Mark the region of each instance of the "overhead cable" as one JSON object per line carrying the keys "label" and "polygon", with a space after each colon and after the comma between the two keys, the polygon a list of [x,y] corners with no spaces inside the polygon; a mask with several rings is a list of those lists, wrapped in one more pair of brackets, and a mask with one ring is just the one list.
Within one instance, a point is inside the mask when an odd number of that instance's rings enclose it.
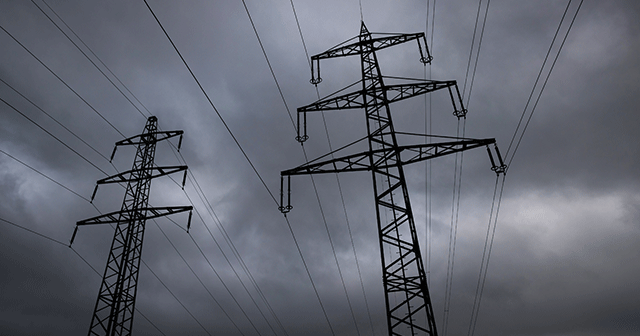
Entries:
{"label": "overhead cable", "polygon": [[[466,104],[468,109],[472,89],[474,82],[482,43],[490,4],[490,0],[488,0],[485,11],[480,35],[478,44],[478,48],[476,54],[469,90],[467,97],[467,102]],[[474,30],[469,56],[463,89],[463,98],[466,91],[467,85],[467,81],[469,73],[473,50],[476,34],[478,27],[478,23],[482,0],[480,0],[478,5],[478,9],[475,22]]]}
{"label": "overhead cable", "polygon": [[[41,237],[61,245],[64,246],[69,246],[65,243],[33,230],[26,227],[0,217],[0,221],[4,222],[13,226],[21,229]],[[71,247],[70,249],[86,264],[97,274],[100,275],[96,268],[92,265],[81,255],[76,250]],[[166,336],[152,321],[143,314],[136,307],[136,312],[138,313],[154,327],[157,331]],[[66,190],[71,190],[64,186],[63,186]],[[58,184],[60,183],[53,181]]]}
{"label": "overhead cable", "polygon": [[[375,335],[375,329],[373,325],[372,318],[362,276],[362,274],[352,232],[341,185],[339,176],[336,172],[335,176],[338,188],[348,231],[358,274],[366,308],[372,335]],[[294,16],[309,67],[312,68],[311,62],[304,37],[293,1],[294,0],[290,0],[291,5]],[[322,118],[326,136],[330,152],[333,152],[324,111],[321,111]],[[359,332],[348,294],[346,294],[348,303],[352,313],[352,316],[356,325],[357,332],[359,335]],[[306,160],[308,161],[308,159],[304,145],[304,143],[301,143],[302,149]],[[315,89],[318,100],[320,97],[318,86],[316,84]],[[311,178],[316,195],[317,195],[317,189],[312,175]],[[343,281],[343,285],[346,293],[346,288]],[[333,154],[330,155],[333,159]],[[319,197],[317,202],[320,202]],[[361,18],[362,16],[362,9],[361,11]],[[339,271],[341,275],[340,268]]]}
{"label": "overhead cable", "polygon": [[178,55],[205,97],[216,114],[219,118],[230,135],[261,182],[275,203],[278,204],[278,202],[274,195],[271,191],[262,177],[257,170],[255,166],[248,156],[231,130],[205,90],[186,61],[158,18],[149,5],[146,0],[144,0],[147,7],[171,44]]}
{"label": "overhead cable", "polygon": [[[98,66],[65,32],[62,29],[34,0],[30,0],[49,20],[86,58],[121,94],[131,103],[142,116],[146,119],[147,117],[129,98],[128,96],[123,93],[120,89]],[[64,24],[70,29],[68,25],[63,21]],[[53,11],[49,5],[44,3]],[[61,21],[62,19],[56,14]]]}
{"label": "overhead cable", "polygon": [[[195,271],[179,251],[160,226],[155,219],[152,219],[162,234],[166,239],[193,274],[202,286],[207,292],[213,300],[223,312],[226,316],[236,328],[241,335],[245,335],[244,334],[235,322],[234,322],[226,311],[200,278]],[[258,333],[260,335],[259,331],[255,327],[254,323],[247,317],[246,313],[242,307],[238,304],[239,307],[243,313],[250,323]],[[232,293],[229,290],[229,293],[237,304],[237,301]],[[224,285],[226,289],[228,286]]]}
{"label": "overhead cable", "polygon": [[123,137],[126,136],[122,133],[110,122],[99,112],[87,101],[82,97],[70,86],[60,77],[43,62],[25,46],[20,42],[11,34],[3,27],[0,24],[0,28],[8,35],[18,44],[33,57],[44,67],[60,81],[80,99],[106,122],[118,133]]}
{"label": "overhead cable", "polygon": [[108,175],[106,172],[85,157],[81,154],[54,135],[36,122],[32,119],[27,116],[22,112],[6,101],[0,97],[0,100],[12,109],[28,120],[36,126],[52,137],[63,145],[70,150],[79,156],[85,161],[106,175]]}
{"label": "overhead cable", "polygon": [[[226,254],[217,240],[210,230],[200,212],[195,207],[197,215],[203,223],[205,228],[208,232],[215,244],[241,284],[244,289],[274,334],[277,334],[257,304],[255,300],[248,290],[246,286],[233,266]],[[238,307],[242,312],[257,333],[260,334],[252,320],[248,316],[225,282],[213,266],[209,259],[205,254],[202,249],[192,236],[194,235],[189,235],[191,239],[207,262],[224,287],[230,295]],[[193,202],[185,191],[185,194],[191,204],[195,204]]]}
{"label": "overhead cable", "polygon": [[[137,97],[119,78],[102,60],[83,40],[57,13],[45,0],[42,0],[43,2],[54,14],[71,32],[82,44],[105,68],[122,86],[146,111],[149,116],[153,115],[149,110]],[[135,104],[132,103],[135,108],[140,111]],[[131,102],[126,95],[125,96],[126,99]],[[119,89],[118,91],[122,93]]]}
{"label": "overhead cable", "polygon": [[[141,114],[144,116],[146,115],[139,109],[137,105],[133,103],[125,93],[111,80],[83,50],[63,31],[53,20],[46,12],[32,0],[34,4],[65,36],[96,68],[106,78],[132,105]],[[135,95],[129,90],[126,86],[106,65],[87,45],[73,30],[45,1],[43,1],[49,8],[75,36],[93,55],[97,59],[98,59],[103,66],[110,72],[112,76],[114,76],[123,87],[135,98],[138,103],[146,109],[148,114],[151,114]],[[240,307],[241,311],[243,309]],[[250,321],[252,325],[254,324]],[[195,176],[192,177],[195,179]],[[177,250],[175,251],[180,253]],[[173,245],[173,243],[169,242]]]}
{"label": "overhead cable", "polygon": [[[456,153],[454,168],[454,180],[453,184],[451,216],[448,255],[446,284],[445,287],[445,299],[443,313],[443,335],[447,335],[449,317],[454,273],[455,257],[459,216],[460,200],[464,152]],[[463,118],[462,137],[463,139],[465,137],[466,129],[466,118]],[[460,120],[458,120],[457,137],[460,135]]]}
{"label": "overhead cable", "polygon": [[13,86],[6,82],[0,77],[0,81],[3,83],[39,110],[71,134],[103,158],[108,161],[108,158],[101,153],[96,149],[60,122],[54,117],[41,108],[28,98],[20,92],[16,90]]}
{"label": "overhead cable", "polygon": [[[334,258],[343,287],[345,295],[358,336],[360,334],[354,311],[352,306],[350,297],[347,290],[344,278],[337,256],[326,218],[324,213],[315,181],[312,176],[311,178],[312,182],[325,228],[327,234]],[[258,33],[254,22],[249,11],[245,1],[243,0],[243,4],[250,21],[255,34],[257,38],[272,75],[290,119],[295,130],[296,126],[285,98],[274,72]],[[293,3],[294,2],[290,0],[298,28],[299,33],[303,42],[303,46],[308,59],[308,53],[304,39]],[[302,148],[306,161],[308,161],[305,147],[303,145]],[[325,123],[325,130],[326,128],[326,121]]]}
{"label": "overhead cable", "polygon": [[[482,297],[484,290],[492,248],[494,241],[500,207],[504,189],[506,174],[502,174],[502,180],[498,200],[496,206],[496,194],[499,176],[496,177],[496,181],[490,215],[485,242],[479,275],[470,322],[468,332],[468,336],[473,336],[476,326]],[[488,237],[491,230],[491,238]]]}
{"label": "overhead cable", "polygon": [[[508,166],[511,167],[511,163],[520,144],[526,130],[531,120],[541,96],[545,88],[556,63],[577,16],[583,3],[583,0],[581,0],[578,6],[556,55],[535,102],[521,133],[515,148],[509,160]],[[530,102],[543,69],[556,38],[559,30],[564,20],[567,11],[571,3],[571,0],[569,1],[566,8],[548,51],[531,93],[528,99],[511,141],[505,156],[508,156],[510,150],[519,128],[526,112],[526,110]]]}

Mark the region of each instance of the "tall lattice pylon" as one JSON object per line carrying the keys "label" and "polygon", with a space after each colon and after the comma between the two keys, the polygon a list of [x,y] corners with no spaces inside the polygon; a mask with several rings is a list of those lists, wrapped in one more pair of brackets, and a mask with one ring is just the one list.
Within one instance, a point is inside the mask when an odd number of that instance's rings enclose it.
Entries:
{"label": "tall lattice pylon", "polygon": [[77,222],[71,241],[73,242],[79,225],[111,223],[115,225],[115,232],[92,319],[88,335],[130,335],[132,331],[141,254],[146,220],[181,212],[190,211],[189,220],[190,223],[192,206],[149,207],[149,193],[152,179],[161,176],[184,171],[183,188],[188,166],[154,167],[156,143],[179,135],[181,144],[183,131],[157,131],[157,117],[151,115],[148,119],[143,133],[117,142],[112,155],[112,160],[118,146],[135,145],[137,149],[132,169],[128,171],[99,180],[93,193],[92,201],[100,184],[115,183],[126,183],[126,190],[121,210]]}
{"label": "tall lattice pylon", "polygon": [[[401,145],[398,137],[424,139],[425,135],[397,132],[394,128],[389,105],[394,102],[441,89],[448,89],[453,104],[455,117],[462,118],[466,116],[456,81],[437,81],[416,79],[406,83],[388,85],[382,75],[376,54],[378,50],[414,40],[418,42],[422,63],[429,63],[431,59],[423,33],[407,34],[371,34],[362,21],[360,35],[326,51],[311,57],[312,67],[312,84],[320,83],[319,64],[320,59],[360,55],[362,77],[360,90],[340,95],[335,94],[321,99],[309,105],[298,108],[298,135],[296,139],[301,142],[307,140],[306,126],[307,112],[350,109],[364,109],[368,135],[360,140],[368,142],[368,151],[337,157],[337,154],[358,141],[295,168],[281,172],[281,211],[286,213],[292,209],[290,202],[290,179],[292,175],[333,173],[352,171],[371,171],[375,195],[376,214],[389,335],[437,335],[435,321],[403,168],[404,165],[484,146],[488,149],[494,171],[501,174],[506,169],[495,146],[495,151],[498,157],[498,165],[488,145],[495,144],[495,139],[479,139],[457,138],[452,141],[438,143]],[[289,191],[285,205],[284,200],[285,182]]]}

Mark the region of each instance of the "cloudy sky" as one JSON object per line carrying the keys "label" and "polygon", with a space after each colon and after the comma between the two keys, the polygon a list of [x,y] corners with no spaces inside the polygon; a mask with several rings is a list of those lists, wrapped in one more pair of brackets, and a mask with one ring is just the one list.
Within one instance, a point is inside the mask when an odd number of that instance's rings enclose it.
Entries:
{"label": "cloudy sky", "polygon": [[[185,133],[180,157],[167,142],[158,144],[157,165],[176,165],[186,162],[192,174],[183,192],[169,177],[155,179],[151,191],[151,205],[194,205],[197,211],[188,234],[185,214],[147,223],[134,326],[136,335],[331,335],[383,335],[387,331],[370,173],[346,173],[315,177],[316,192],[308,175],[292,179],[293,209],[286,222],[271,196],[279,193],[279,172],[306,162],[288,113],[317,99],[300,33],[311,56],[359,34],[361,15],[359,1],[254,1],[172,1],[148,1],[218,111],[214,110],[143,1],[4,1],[0,2],[0,226],[0,335],[74,335],[87,333],[113,233],[109,225],[80,227],[72,249],[66,247],[77,221],[119,209],[125,190],[117,185],[100,186],[93,205],[88,202],[97,180],[130,168],[135,150],[120,148],[112,164],[107,160],[116,141],[141,133],[148,115],[157,115],[162,130],[182,129]],[[506,153],[568,1],[490,1],[479,55],[477,31],[469,76],[467,70],[478,8],[478,1],[442,1],[434,2],[362,0],[362,16],[371,32],[427,32],[434,59],[431,66],[422,67],[415,44],[409,43],[379,52],[384,75],[459,81],[469,107],[464,134],[476,138],[494,138],[510,163],[474,335],[636,335],[640,333],[640,202],[638,164],[639,95],[640,5],[634,1],[584,1],[517,150]],[[454,263],[448,314],[444,313],[456,163],[453,156],[432,161],[428,174],[425,162],[406,169],[423,254],[428,258],[429,281],[439,333],[462,335],[469,331],[496,181],[484,149],[464,153]],[[391,106],[397,130],[455,136],[458,126],[445,92],[434,92],[429,98],[415,98]],[[345,144],[366,135],[362,112],[353,110],[310,115],[306,154],[314,158]],[[358,58],[343,58],[324,61],[319,94],[324,96],[360,79]],[[580,1],[571,3],[524,119],[528,116]],[[280,89],[280,93],[246,10],[250,13]],[[480,24],[488,3],[481,3]]]}

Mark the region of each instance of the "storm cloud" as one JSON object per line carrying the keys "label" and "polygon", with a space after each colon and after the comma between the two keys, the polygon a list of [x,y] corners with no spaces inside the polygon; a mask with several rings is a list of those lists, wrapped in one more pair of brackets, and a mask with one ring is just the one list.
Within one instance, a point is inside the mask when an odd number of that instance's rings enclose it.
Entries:
{"label": "storm cloud", "polygon": [[[336,335],[375,334],[386,334],[384,302],[371,180],[369,173],[351,173],[336,175],[292,178],[292,210],[285,219],[277,208],[281,171],[306,162],[295,136],[295,109],[317,99],[304,46],[311,56],[359,34],[361,16],[359,1],[245,1],[262,44],[257,39],[242,1],[148,1],[214,105],[209,103],[143,1],[4,1],[0,6],[0,116],[0,335],[62,335],[87,333],[114,230],[109,225],[80,227],[71,250],[67,245],[77,221],[119,209],[125,190],[117,185],[101,185],[92,204],[88,202],[97,180],[130,169],[135,150],[119,148],[112,165],[108,159],[116,141],[141,133],[148,115],[157,115],[161,130],[185,130],[180,156],[166,142],[158,144],[157,165],[178,165],[184,158],[192,175],[184,190],[167,176],[153,181],[151,205],[195,205],[190,233],[186,233],[186,214],[147,222],[134,325],[135,335],[256,335],[330,335],[318,296]],[[584,1],[516,153],[512,145],[505,185],[475,335],[635,335],[640,333],[640,192],[638,131],[640,27],[640,3],[621,1]],[[432,66],[423,67],[415,44],[408,43],[379,52],[383,75],[458,81],[461,90],[467,77],[468,116],[464,124],[467,138],[494,138],[505,155],[568,2],[491,0],[474,78],[466,72],[479,2],[458,0],[437,2],[433,21],[433,2],[362,0],[362,17],[371,32],[433,33]],[[484,149],[464,153],[452,293],[446,330],[453,335],[468,333],[496,180]],[[444,330],[443,320],[455,165],[454,156],[433,160],[431,173],[425,173],[425,162],[407,168],[407,177],[423,252],[429,256],[429,283],[439,331]],[[428,99],[414,98],[391,106],[397,130],[455,136],[458,126],[445,92],[433,92]],[[309,160],[339,146],[363,137],[366,130],[361,110],[309,114],[309,139],[304,145]],[[358,58],[323,59],[321,97],[360,80]],[[539,84],[539,90],[579,2],[572,2]],[[87,54],[89,61],[44,13],[48,16]],[[345,285],[353,311],[349,308],[342,281]],[[427,240],[428,216],[432,232]]]}

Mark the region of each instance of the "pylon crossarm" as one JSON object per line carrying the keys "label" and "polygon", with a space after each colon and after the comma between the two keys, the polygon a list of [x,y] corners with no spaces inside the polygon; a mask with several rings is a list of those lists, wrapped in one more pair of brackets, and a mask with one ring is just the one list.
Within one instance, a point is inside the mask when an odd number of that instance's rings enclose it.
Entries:
{"label": "pylon crossarm", "polygon": [[168,139],[183,134],[183,130],[177,130],[175,131],[158,131],[149,133],[141,134],[116,142],[116,146],[129,145],[135,145],[144,144],[148,142],[147,138],[154,138],[155,143],[156,142]]}
{"label": "pylon crossarm", "polygon": [[410,164],[430,159],[476,148],[495,143],[495,139],[492,138],[488,139],[479,139],[458,141],[433,144],[423,144],[407,146],[400,146],[399,149],[411,154],[413,155],[406,159],[402,159],[402,164]]}
{"label": "pylon crossarm", "polygon": [[[444,81],[422,80],[418,83],[387,85],[383,87],[375,87],[366,91],[366,95],[371,95],[382,96],[382,93],[386,91],[387,95],[387,102],[381,101],[376,105],[381,105],[392,103],[430,92],[456,85],[456,81]],[[297,108],[298,113],[318,111],[335,110],[364,108],[365,104],[363,101],[363,89],[335,97],[326,97],[308,105]]]}
{"label": "pylon crossarm", "polygon": [[359,109],[374,106],[382,106],[413,97],[442,89],[448,88],[451,97],[454,110],[453,114],[459,117],[465,116],[466,112],[462,104],[461,98],[457,102],[453,91],[457,92],[459,97],[459,92],[456,80],[446,81],[439,81],[412,79],[420,82],[415,83],[411,83],[388,85],[381,87],[373,87],[366,90],[366,97],[376,96],[377,97],[387,97],[384,99],[376,99],[373,105],[371,100],[365,103],[364,99],[365,95],[363,90],[348,93],[337,96],[330,95],[315,102],[297,109],[297,117],[298,123],[297,130],[298,134],[296,138],[299,142],[303,142],[308,139],[306,122],[307,118],[306,113],[310,112],[334,110]]}
{"label": "pylon crossarm", "polygon": [[297,110],[298,113],[317,111],[333,110],[352,109],[363,108],[364,104],[362,101],[362,90],[357,91],[349,93],[339,96],[330,98],[326,97],[306,106],[300,107]]}
{"label": "pylon crossarm", "polygon": [[182,136],[184,132],[181,130],[177,130],[175,131],[153,131],[141,134],[119,141],[115,143],[114,149],[111,155],[110,160],[114,160],[113,159],[117,150],[118,146],[131,145],[142,145],[146,144],[155,143],[180,135],[180,139],[178,145],[178,152],[181,146],[182,140]]}
{"label": "pylon crossarm", "polygon": [[150,207],[140,208],[136,210],[123,210],[109,213],[98,216],[80,221],[77,222],[76,225],[90,225],[95,224],[118,223],[129,219],[133,219],[137,220],[142,219],[146,220],[182,212],[193,210],[193,206],[171,206],[169,207]]}
{"label": "pylon crossarm", "polygon": [[281,176],[302,175],[317,174],[334,173],[348,171],[366,171],[371,170],[368,160],[371,151],[366,151],[368,152],[359,153],[329,160],[315,163],[304,164],[295,168],[281,172]]}
{"label": "pylon crossarm", "polygon": [[361,46],[366,45],[371,45],[367,48],[370,50],[379,50],[403,43],[422,38],[424,39],[424,33],[409,33],[407,34],[395,34],[351,43],[347,44],[341,44],[323,52],[312,56],[310,60],[318,60],[322,59],[342,57],[361,54],[362,50]]}
{"label": "pylon crossarm", "polygon": [[154,178],[175,173],[181,171],[185,171],[189,168],[186,166],[168,166],[164,167],[159,167],[143,168],[135,170],[129,170],[97,181],[97,184],[117,183],[124,182],[133,182],[140,181],[144,179]]}
{"label": "pylon crossarm", "polygon": [[[400,146],[396,148],[377,149],[317,162],[312,161],[292,169],[286,170],[281,172],[282,176],[336,173],[350,171],[371,171],[372,167],[368,159],[372,155],[381,159],[374,161],[374,167],[378,169],[389,168],[399,165],[410,164],[479,147],[494,143],[496,139],[474,139],[439,143],[423,144]],[[393,159],[396,152],[401,154],[408,153],[412,154],[407,158],[401,158],[400,162]]]}
{"label": "pylon crossarm", "polygon": [[408,84],[388,85],[385,87],[387,92],[387,98],[389,103],[392,103],[419,95],[453,86],[455,86],[457,82],[455,80],[447,81],[440,81],[424,80],[423,83]]}
{"label": "pylon crossarm", "polygon": [[[322,81],[320,74],[320,59],[343,57],[376,51],[407,42],[415,40],[417,41],[420,54],[420,61],[424,64],[430,63],[432,59],[426,41],[424,33],[386,34],[374,34],[376,35],[385,35],[381,37],[373,37],[373,34],[369,32],[362,21],[361,34],[323,52],[312,56],[311,59],[311,69],[312,77],[310,81],[312,84],[316,85]],[[351,42],[357,39],[359,40]]]}

